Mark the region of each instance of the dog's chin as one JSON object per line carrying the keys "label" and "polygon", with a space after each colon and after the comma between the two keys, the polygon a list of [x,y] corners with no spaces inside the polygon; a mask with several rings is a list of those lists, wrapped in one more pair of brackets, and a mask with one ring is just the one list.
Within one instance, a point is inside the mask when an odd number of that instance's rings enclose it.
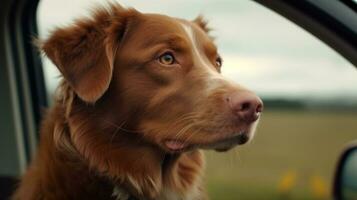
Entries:
{"label": "dog's chin", "polygon": [[248,133],[242,132],[244,133],[240,133],[235,136],[231,138],[226,139],[222,141],[217,141],[219,142],[206,146],[208,147],[203,147],[203,149],[213,149],[218,152],[224,152],[229,150],[237,146],[242,145],[246,143],[250,140],[250,134]]}
{"label": "dog's chin", "polygon": [[184,143],[178,140],[166,140],[164,143],[165,148],[168,152],[173,153],[179,153],[196,149],[198,149],[215,150],[219,152],[224,152],[229,150],[235,147],[235,146],[242,145],[246,143],[250,140],[251,136],[250,132],[239,132],[241,133],[232,134],[233,136],[220,139],[216,140],[216,141],[204,144],[194,144]]}

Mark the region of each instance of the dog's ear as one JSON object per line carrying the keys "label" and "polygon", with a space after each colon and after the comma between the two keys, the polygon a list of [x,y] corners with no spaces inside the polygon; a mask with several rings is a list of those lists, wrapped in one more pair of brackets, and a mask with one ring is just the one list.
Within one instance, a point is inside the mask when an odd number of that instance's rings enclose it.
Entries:
{"label": "dog's ear", "polygon": [[89,103],[93,103],[99,99],[105,92],[108,88],[111,81],[115,54],[116,49],[125,32],[128,19],[138,11],[123,8],[119,5],[111,5],[109,9],[96,9],[91,18],[77,20],[74,24],[68,27],[56,29],[50,36],[50,37],[41,44],[40,47],[47,57],[50,58],[60,71],[65,79],[73,89],[78,96],[84,101]]}
{"label": "dog's ear", "polygon": [[206,19],[201,15],[200,15],[194,19],[193,22],[196,24],[207,33],[208,33],[212,30],[210,29],[212,28],[208,27],[208,23]]}

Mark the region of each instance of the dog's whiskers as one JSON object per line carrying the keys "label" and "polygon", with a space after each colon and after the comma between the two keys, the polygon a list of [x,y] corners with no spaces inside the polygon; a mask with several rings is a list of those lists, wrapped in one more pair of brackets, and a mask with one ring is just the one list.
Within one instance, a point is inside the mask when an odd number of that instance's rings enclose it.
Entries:
{"label": "dog's whiskers", "polygon": [[118,132],[122,129],[120,128],[125,125],[126,121],[123,121],[121,125],[116,127],[116,128],[113,134],[112,135],[110,142],[111,143],[113,143],[113,141]]}
{"label": "dog's whiskers", "polygon": [[125,125],[126,121],[126,120],[119,125],[113,122],[103,119],[103,121],[110,125],[111,125],[119,129],[120,130],[125,132],[138,133],[138,131],[126,129],[122,127]]}

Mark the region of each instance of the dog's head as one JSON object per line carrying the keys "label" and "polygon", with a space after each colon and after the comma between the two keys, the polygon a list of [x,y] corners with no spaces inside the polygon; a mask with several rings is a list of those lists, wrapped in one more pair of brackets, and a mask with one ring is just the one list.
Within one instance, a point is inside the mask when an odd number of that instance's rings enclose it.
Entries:
{"label": "dog's head", "polygon": [[156,14],[144,14],[132,9],[125,9],[117,5],[112,5],[110,9],[97,10],[91,19],[78,20],[71,26],[55,30],[49,38],[42,44],[42,48],[45,53],[55,64],[80,101],[89,107],[96,108],[101,117],[119,126],[124,130],[129,129],[134,131],[128,133],[136,136],[169,152],[178,152],[198,148],[204,148],[220,150],[226,150],[236,145],[246,143],[252,136],[263,106],[261,100],[252,92],[224,78],[221,74],[222,60],[212,39],[208,34],[208,29],[204,20],[200,17],[193,21],[189,21]]}

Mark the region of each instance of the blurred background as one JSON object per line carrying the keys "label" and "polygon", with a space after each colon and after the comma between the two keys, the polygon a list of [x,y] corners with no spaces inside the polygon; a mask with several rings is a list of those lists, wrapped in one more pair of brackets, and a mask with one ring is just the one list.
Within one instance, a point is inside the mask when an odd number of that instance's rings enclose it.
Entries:
{"label": "blurred background", "polygon": [[[127,7],[133,7],[142,12],[160,13],[187,19],[193,19],[200,14],[204,15],[213,29],[211,34],[217,38],[216,42],[224,61],[222,73],[227,77],[255,91],[262,97],[266,108],[261,119],[255,139],[249,144],[235,149],[227,153],[206,152],[207,161],[206,182],[211,199],[222,200],[238,199],[242,200],[271,199],[332,199],[331,192],[334,169],[339,155],[346,143],[357,138],[357,71],[355,67],[319,40],[296,25],[270,10],[250,0],[198,0],[194,1],[184,0],[121,0],[118,2]],[[46,38],[55,27],[70,24],[76,18],[89,15],[89,10],[105,3],[98,0],[41,0],[38,10],[38,24],[41,38]],[[43,58],[47,89],[50,99],[60,79],[58,71],[48,59]]]}

